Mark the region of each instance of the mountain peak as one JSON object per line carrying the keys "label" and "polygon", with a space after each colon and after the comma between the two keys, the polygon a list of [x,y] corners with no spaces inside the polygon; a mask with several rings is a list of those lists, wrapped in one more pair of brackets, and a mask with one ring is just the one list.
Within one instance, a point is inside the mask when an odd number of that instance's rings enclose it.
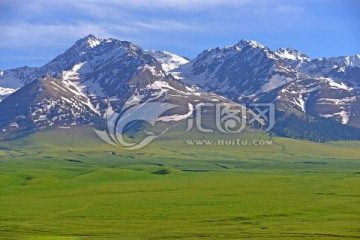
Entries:
{"label": "mountain peak", "polygon": [[252,40],[251,40],[244,39],[240,40],[236,46],[238,46],[242,48],[248,46],[252,47],[253,48],[265,48],[264,46],[257,42]]}
{"label": "mountain peak", "polygon": [[276,55],[281,58],[284,59],[296,61],[310,61],[311,59],[305,54],[299,51],[292,48],[280,48],[275,51],[275,53]]}
{"label": "mountain peak", "polygon": [[93,48],[100,44],[102,40],[98,38],[94,35],[93,34],[89,34],[89,35],[85,37],[78,40],[75,44],[76,48],[81,48],[79,49],[88,48]]}
{"label": "mountain peak", "polygon": [[97,38],[94,34],[90,34],[88,35],[84,38],[97,39]]}

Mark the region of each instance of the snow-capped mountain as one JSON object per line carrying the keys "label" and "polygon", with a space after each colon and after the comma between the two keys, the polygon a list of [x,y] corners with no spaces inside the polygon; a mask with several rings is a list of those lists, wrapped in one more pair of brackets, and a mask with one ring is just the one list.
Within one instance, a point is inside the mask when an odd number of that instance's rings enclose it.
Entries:
{"label": "snow-capped mountain", "polygon": [[22,67],[18,68],[4,71],[0,71],[0,101],[1,101],[14,92],[25,85],[29,80],[33,78],[32,76],[36,70],[38,68],[25,67]]}
{"label": "snow-capped mountain", "polygon": [[[182,120],[182,116],[189,116],[193,110],[189,109],[190,105],[205,101],[212,102],[230,102],[225,98],[212,93],[200,93],[186,86],[181,82],[177,81],[163,69],[162,65],[170,66],[179,64],[188,61],[183,58],[167,53],[145,51],[139,47],[129,42],[112,39],[99,39],[92,35],[90,35],[78,41],[70,48],[50,62],[42,67],[32,68],[27,67],[3,71],[0,78],[0,86],[4,93],[12,94],[0,103],[1,110],[0,127],[5,133],[12,129],[10,125],[14,123],[18,124],[17,129],[26,129],[30,125],[37,129],[43,128],[39,124],[45,124],[49,127],[56,126],[69,126],[79,124],[92,124],[92,122],[77,121],[77,119],[84,119],[88,115],[83,106],[87,107],[89,113],[94,113],[101,116],[110,109],[114,111],[120,111],[125,104],[134,104],[146,101],[150,99],[165,98],[167,102],[174,104],[178,107],[161,118],[162,122]],[[70,114],[70,120],[65,120],[63,115],[60,120],[53,121],[55,109],[59,109],[59,113],[63,114],[62,105],[70,111],[72,101],[75,109],[81,109],[82,114]],[[19,105],[23,106],[12,114],[6,113],[6,109],[16,109]],[[15,100],[19,98],[32,100],[27,103],[20,103]],[[32,93],[45,91],[53,94],[40,94],[40,98]],[[17,120],[19,116],[28,116],[32,117],[26,117],[26,122]],[[38,111],[41,116],[41,121],[35,117]],[[154,54],[162,60],[158,60],[152,55]],[[35,88],[39,91],[29,91]],[[27,123],[23,127],[22,123]],[[36,109],[38,105],[40,110]]]}
{"label": "snow-capped mountain", "polygon": [[78,89],[65,83],[58,79],[47,77],[33,81],[11,95],[0,104],[0,123],[1,131],[4,135],[15,132],[21,132],[34,131],[40,129],[56,126],[61,127],[68,127],[80,124],[87,124],[92,125],[95,119],[100,117],[98,111],[94,109],[88,98]]}
{"label": "snow-capped mountain", "polygon": [[360,95],[357,85],[360,81],[358,56],[316,59],[312,60],[302,52],[289,48],[281,48],[274,51],[254,41],[241,40],[238,44],[231,46],[206,50],[188,63],[180,66],[171,72],[174,76],[187,83],[195,85],[204,91],[213,92],[238,102],[258,101],[276,102],[279,111],[296,111],[302,114],[309,114],[313,116],[333,119],[345,124],[360,126],[360,109],[359,105]]}
{"label": "snow-capped mountain", "polygon": [[315,76],[328,77],[333,79],[339,82],[343,82],[348,85],[355,88],[360,89],[360,55],[352,55],[354,56],[349,56],[326,58],[321,58],[315,59],[305,63],[299,64],[298,70],[310,76]]}
{"label": "snow-capped mountain", "polygon": [[181,66],[174,70],[174,75],[186,83],[198,85],[201,90],[213,92],[223,95],[235,101],[241,100],[244,96],[255,95],[275,89],[300,77],[302,75],[293,69],[283,61],[273,52],[268,48],[254,41],[242,40],[237,44],[223,48],[218,48],[205,51],[192,60],[187,64]]}
{"label": "snow-capped mountain", "polygon": [[104,95],[109,96],[128,94],[130,88],[129,84],[120,84],[130,81],[139,70],[148,66],[153,66],[161,71],[161,65],[149,54],[137,46],[129,42],[112,39],[99,39],[92,35],[90,35],[78,41],[64,53],[58,56],[53,60],[42,67],[36,68],[21,68],[5,71],[1,74],[0,83],[1,87],[16,89],[21,87],[30,82],[46,75],[67,80],[77,80],[85,87],[84,91],[100,96]]}
{"label": "snow-capped mountain", "polygon": [[275,103],[277,111],[283,116],[296,115],[311,119],[326,119],[335,120],[340,126],[330,125],[340,129],[341,125],[360,126],[360,56],[312,59],[302,52],[289,48],[281,48],[275,51],[254,41],[243,40],[232,46],[206,50],[192,60],[160,50],[145,50],[130,42],[109,38],[102,39],[90,35],[79,40],[67,50],[42,67],[24,67],[0,71],[0,126],[0,130],[4,133],[15,131],[30,131],[51,127],[69,127],[79,124],[94,124],[108,111],[119,111],[125,106],[144,102],[150,99],[160,99],[177,106],[158,119],[163,122],[174,122],[186,119],[196,111],[195,106],[204,102],[217,103],[235,103],[240,104],[252,102]]}

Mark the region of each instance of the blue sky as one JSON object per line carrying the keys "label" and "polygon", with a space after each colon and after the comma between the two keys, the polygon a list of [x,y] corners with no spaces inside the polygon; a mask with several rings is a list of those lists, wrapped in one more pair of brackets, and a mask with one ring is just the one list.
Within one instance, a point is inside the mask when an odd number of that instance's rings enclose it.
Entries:
{"label": "blue sky", "polygon": [[0,69],[7,69],[26,65],[31,66],[41,66],[71,46],[77,40],[91,33],[99,37],[112,37],[133,42],[146,49],[161,49],[192,58],[206,49],[236,44],[241,39],[255,40],[273,49],[281,47],[291,47],[302,51],[313,58],[345,55],[360,54],[360,3],[356,0],[230,0],[106,0],[0,0]]}

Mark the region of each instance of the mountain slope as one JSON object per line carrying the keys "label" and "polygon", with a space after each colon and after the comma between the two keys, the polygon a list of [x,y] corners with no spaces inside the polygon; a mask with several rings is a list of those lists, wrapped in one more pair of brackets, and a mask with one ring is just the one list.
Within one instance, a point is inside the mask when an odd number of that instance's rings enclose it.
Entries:
{"label": "mountain slope", "polygon": [[[77,41],[74,45],[45,65],[37,68],[24,67],[0,72],[0,104],[0,125],[4,134],[17,129],[27,131],[56,126],[61,127],[82,124],[93,124],[110,112],[120,113],[125,109],[151,101],[160,102],[177,106],[163,113],[157,120],[166,123],[166,130],[175,122],[182,121],[196,113],[197,107],[205,103],[235,104],[239,108],[248,103],[274,103],[282,126],[293,116],[310,123],[314,121],[329,126],[333,126],[321,120],[327,117],[329,121],[335,121],[336,128],[341,129],[341,125],[360,127],[360,118],[359,55],[333,58],[311,59],[300,51],[289,48],[281,48],[275,51],[254,41],[243,40],[232,46],[207,50],[191,60],[163,51],[155,50],[147,51],[129,42],[110,38],[102,39],[90,35]],[[295,128],[298,132],[291,135],[303,136],[302,129]],[[68,115],[53,119],[65,111]],[[352,131],[352,128],[344,127],[344,131]],[[295,126],[287,126],[291,130]]]}
{"label": "mountain slope", "polygon": [[[63,90],[63,95],[52,96],[51,102],[44,99],[45,103],[54,105],[62,112],[63,101],[69,100],[67,107],[71,111],[71,103],[76,109],[78,104],[85,105],[94,112],[102,116],[109,112],[121,112],[124,107],[129,107],[150,101],[161,101],[177,106],[159,119],[164,122],[174,122],[182,120],[191,115],[194,110],[193,105],[204,102],[231,102],[226,99],[213,93],[202,93],[188,87],[181,82],[177,81],[163,69],[162,64],[151,55],[156,53],[157,58],[161,56],[170,61],[167,66],[175,61],[185,62],[185,59],[165,52],[154,52],[146,51],[129,42],[112,39],[99,39],[90,35],[78,41],[69,49],[41,68],[23,68],[5,71],[0,79],[0,86],[4,88],[10,86],[21,88],[0,103],[0,113],[4,113],[0,123],[4,128],[4,132],[9,132],[9,124],[18,121],[17,117],[38,112],[31,106],[41,103],[43,99],[31,94],[45,88],[47,92],[53,94],[57,91],[48,87]],[[64,125],[63,123],[53,122],[42,113],[43,125],[35,124],[34,129]],[[6,109],[16,107],[16,99],[33,99],[22,103],[22,111],[16,111],[12,114],[5,114]],[[66,125],[88,124],[93,123],[91,118],[88,122],[76,121],[72,118],[72,122],[66,121]],[[44,74],[48,76],[42,80],[32,80],[40,77]],[[33,123],[40,121],[33,117],[28,120]],[[28,128],[19,126],[19,130]]]}
{"label": "mountain slope", "polygon": [[299,77],[299,73],[291,69],[290,67],[279,61],[277,56],[269,48],[265,47],[254,41],[241,40],[237,45],[222,48],[218,48],[205,51],[192,60],[187,64],[181,66],[174,70],[174,74],[185,82],[199,86],[201,90],[215,92],[236,101],[247,95],[255,95],[263,92],[267,92],[291,81]]}
{"label": "mountain slope", "polygon": [[[254,41],[241,40],[237,45],[222,48],[218,48],[205,51],[189,62],[173,70],[171,74],[185,82],[196,85],[199,89],[210,92],[214,92],[241,103],[255,102],[276,103],[278,111],[295,112],[312,116],[330,118],[345,125],[360,126],[360,92],[357,86],[360,70],[357,56],[312,60],[302,52],[289,48],[281,48],[274,51]],[[345,72],[339,75],[340,70]]]}
{"label": "mountain slope", "polygon": [[64,84],[61,80],[52,78],[48,76],[42,79],[35,80],[25,86],[4,100],[0,105],[0,112],[5,114],[0,114],[0,129],[4,136],[12,136],[16,133],[25,134],[23,133],[34,131],[45,128],[54,127],[68,127],[80,124],[84,124],[93,125],[96,120],[99,116],[98,112],[92,106],[88,98],[82,94],[79,90],[71,86]]}

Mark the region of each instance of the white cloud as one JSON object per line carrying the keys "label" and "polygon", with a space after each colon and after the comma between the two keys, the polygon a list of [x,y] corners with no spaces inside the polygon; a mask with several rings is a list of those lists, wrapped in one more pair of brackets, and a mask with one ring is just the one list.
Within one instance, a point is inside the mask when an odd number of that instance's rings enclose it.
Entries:
{"label": "white cloud", "polygon": [[184,30],[185,31],[200,30],[200,26],[198,26],[195,24],[186,24],[179,22],[168,20],[154,20],[156,21],[144,22],[136,22],[132,24],[129,25],[131,26],[142,30],[144,29],[148,30],[165,31],[165,32],[170,31],[180,31]]}
{"label": "white cloud", "polygon": [[8,46],[32,46],[39,44],[46,46],[57,44],[64,40],[73,40],[81,38],[91,33],[101,37],[115,37],[126,40],[136,41],[137,37],[145,32],[154,31],[152,32],[191,31],[199,31],[200,27],[194,24],[190,25],[174,21],[166,20],[151,20],[148,22],[137,21],[133,22],[124,22],[119,24],[103,23],[93,23],[83,22],[71,24],[47,24],[37,23],[33,24],[25,22],[18,22],[6,25],[1,27],[2,35],[0,39],[0,44]]}
{"label": "white cloud", "polygon": [[32,4],[43,4],[47,5],[49,4],[64,5],[82,7],[90,6],[105,7],[110,6],[114,7],[131,8],[152,8],[150,9],[159,8],[172,8],[188,10],[192,9],[201,8],[206,8],[220,6],[238,6],[256,3],[256,2],[269,1],[275,1],[273,0],[226,0],[228,1],[220,0],[109,0],[101,2],[97,0],[79,0],[75,1],[71,0],[55,0],[51,1],[43,0],[35,0]]}
{"label": "white cloud", "polygon": [[[293,13],[299,9],[289,3],[284,4],[284,0],[164,0],[109,0],[105,1],[91,0],[34,0],[30,1],[24,0],[12,0],[4,3],[14,5],[20,20],[16,17],[9,19],[2,19],[1,27],[2,37],[0,43],[8,46],[25,45],[29,46],[35,42],[47,45],[53,44],[61,39],[72,39],[79,38],[91,33],[104,37],[117,37],[133,41],[134,39],[141,38],[142,34],[151,31],[155,33],[191,32],[212,31],[214,25],[224,30],[233,28],[236,18],[232,21],[222,22],[222,17],[227,18],[226,11],[208,10],[209,16],[215,13],[217,19],[211,22],[202,20],[207,13],[206,9],[213,7],[228,7],[228,11],[236,9],[235,13],[245,15],[271,15]],[[190,18],[181,18],[181,14],[177,16],[178,10],[187,11],[202,11],[202,17],[198,18],[199,14],[192,14]],[[241,27],[245,31],[247,27],[253,30],[259,19],[254,19],[252,24],[245,24]],[[144,14],[137,11],[149,11]],[[176,13],[172,16],[169,12]]]}
{"label": "white cloud", "polygon": [[116,14],[116,8],[126,9],[149,10],[163,9],[174,10],[174,9],[188,11],[195,11],[199,10],[202,11],[210,8],[219,7],[241,7],[256,10],[257,7],[262,7],[266,5],[270,9],[276,8],[279,5],[284,5],[284,2],[291,5],[290,1],[282,0],[109,0],[105,1],[93,0],[50,0],[34,0],[30,1],[24,0],[13,0],[12,4],[16,5],[20,8],[25,8],[30,11],[37,12],[52,8],[55,10],[59,7],[66,8],[70,10],[73,8],[89,11],[93,14],[100,14],[101,16],[105,9],[107,13],[112,11]]}
{"label": "white cloud", "polygon": [[78,24],[74,25],[64,24],[32,24],[24,22],[16,23],[4,26],[3,25],[1,29],[3,33],[0,39],[0,44],[8,46],[33,46],[39,44],[46,46],[52,45],[57,42],[70,38],[79,38],[87,35],[92,32],[95,32],[106,35],[108,33],[101,26],[93,24],[83,23]]}

